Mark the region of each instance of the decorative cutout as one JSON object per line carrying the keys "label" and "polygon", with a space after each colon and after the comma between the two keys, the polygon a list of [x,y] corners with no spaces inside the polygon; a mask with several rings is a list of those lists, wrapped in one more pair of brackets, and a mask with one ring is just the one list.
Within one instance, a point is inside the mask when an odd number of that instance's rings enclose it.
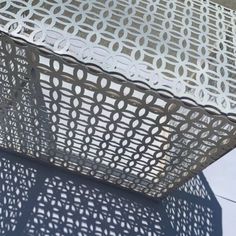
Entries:
{"label": "decorative cutout", "polygon": [[[199,175],[188,182],[179,190],[174,191],[171,195],[161,201],[157,201],[151,200],[137,194],[128,193],[126,191],[81,177],[56,169],[53,172],[51,167],[10,154],[0,151],[0,181],[1,185],[0,190],[0,235],[5,236],[21,235],[28,236],[34,235],[41,236],[67,236],[71,235],[88,236],[92,235],[101,236],[117,236],[140,235],[157,236],[174,235],[179,236],[184,235],[188,236],[207,235],[221,235],[221,211],[220,206],[202,174]],[[199,194],[194,194],[196,188]],[[185,191],[186,184],[188,190]]]}
{"label": "decorative cutout", "polygon": [[2,0],[0,6],[0,30],[13,36],[23,38],[32,44],[45,46],[60,54],[71,55],[85,63],[93,63],[108,72],[116,72],[135,82],[139,82],[165,95],[183,98],[189,103],[205,106],[209,111],[228,114],[231,119],[236,119],[236,70],[236,15],[235,11],[224,8],[207,0],[151,0],[147,2],[143,0],[125,1],[104,0],[96,1],[86,0],[82,1],[72,0],[29,0],[18,2],[11,0]]}
{"label": "decorative cutout", "polygon": [[[10,108],[4,109],[0,114],[0,146],[64,168],[146,194],[153,197],[160,197],[167,193],[170,189],[175,188],[235,146],[236,124],[222,116],[212,115],[200,108],[186,106],[178,100],[164,97],[151,90],[146,90],[129,82],[87,66],[72,59],[52,54],[43,48],[39,49],[26,43],[14,41],[9,36],[1,35],[2,62],[5,73],[0,73],[0,80],[3,86],[15,86],[11,80],[27,81],[21,89],[21,93]],[[26,78],[16,71],[12,77],[11,65],[5,62],[6,45],[10,45],[15,64],[18,60],[29,69],[22,74],[30,78]],[[24,52],[18,56],[17,51]],[[7,79],[10,83],[2,83]],[[19,71],[23,70],[19,67]]]}

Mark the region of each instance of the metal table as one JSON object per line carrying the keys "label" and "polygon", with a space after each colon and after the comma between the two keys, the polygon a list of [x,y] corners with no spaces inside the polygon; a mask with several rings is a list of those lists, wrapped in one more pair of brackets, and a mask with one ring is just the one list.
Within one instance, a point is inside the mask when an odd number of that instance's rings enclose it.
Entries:
{"label": "metal table", "polygon": [[57,166],[154,197],[162,197],[172,189],[177,187],[236,146],[236,12],[206,0],[138,0],[122,1],[100,0],[96,1],[86,0],[28,0],[22,1],[2,0],[0,7],[0,147]]}

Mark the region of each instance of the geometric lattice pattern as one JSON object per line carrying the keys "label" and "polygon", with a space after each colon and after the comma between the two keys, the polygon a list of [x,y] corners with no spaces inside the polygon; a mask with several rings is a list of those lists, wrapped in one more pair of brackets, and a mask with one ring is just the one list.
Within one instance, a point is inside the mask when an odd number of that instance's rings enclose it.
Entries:
{"label": "geometric lattice pattern", "polygon": [[0,200],[0,232],[1,236],[30,236],[34,235],[41,236],[72,236],[127,236],[131,235],[150,236],[164,236],[168,235],[183,236],[200,236],[198,235],[218,236],[222,235],[221,228],[221,209],[206,181],[202,174],[198,175],[185,184],[162,201],[153,201],[142,196],[115,188],[96,181],[74,175],[70,173],[57,169],[52,172],[52,168],[46,165],[41,165],[35,162],[1,151],[0,157]]}
{"label": "geometric lattice pattern", "polygon": [[115,72],[130,80],[157,91],[169,97],[176,97],[195,105],[200,104],[210,111],[227,114],[232,119],[236,119],[236,30],[236,15],[234,11],[218,5],[207,0],[152,0],[148,1],[142,0],[127,1],[119,0],[80,1],[76,0],[27,0],[23,1],[7,0],[2,0],[0,6],[0,30],[13,36],[22,38],[33,44],[46,47],[60,54],[73,56],[80,61],[97,65],[107,72]]}
{"label": "geometric lattice pattern", "polygon": [[25,168],[25,166],[20,163],[13,163],[9,159],[5,158],[5,155],[1,153],[0,156],[0,185],[1,183],[0,192],[0,200],[1,198],[0,207],[0,234],[4,236],[9,234],[8,232],[14,231],[19,220],[22,216],[22,209],[24,208],[24,204],[30,200],[29,193],[30,189],[35,186],[36,179],[35,177],[36,173],[35,169],[31,168]]}
{"label": "geometric lattice pattern", "polygon": [[[145,89],[129,81],[102,71],[98,67],[86,65],[68,57],[56,55],[44,48],[38,48],[18,39],[14,39],[2,33],[0,40],[0,60],[1,64],[0,79],[1,88],[3,92],[0,96],[1,105],[0,120],[0,147],[25,154],[30,157],[86,175],[155,197],[161,197],[170,189],[175,188],[235,146],[236,124],[222,115],[211,114],[200,107],[194,107],[186,105],[178,99],[164,97],[155,91]],[[7,93],[14,90],[12,94]]]}

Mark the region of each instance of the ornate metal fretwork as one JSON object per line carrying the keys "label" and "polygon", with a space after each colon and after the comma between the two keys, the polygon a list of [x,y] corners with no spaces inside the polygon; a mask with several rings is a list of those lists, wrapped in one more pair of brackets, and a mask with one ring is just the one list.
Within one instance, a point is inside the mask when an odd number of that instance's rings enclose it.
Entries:
{"label": "ornate metal fretwork", "polygon": [[30,157],[86,175],[146,194],[153,197],[161,197],[169,190],[178,186],[230,150],[235,147],[236,124],[234,119],[236,114],[236,93],[235,67],[236,59],[235,12],[206,1],[162,1],[74,1],[55,0],[17,1],[10,0],[0,2],[0,147],[25,154]]}
{"label": "ornate metal fretwork", "polygon": [[155,0],[151,1],[137,0],[132,1],[96,0],[27,0],[23,1],[3,0],[0,4],[0,30],[13,36],[23,38],[32,43],[49,48],[58,53],[68,55],[72,55],[83,62],[96,64],[106,71],[111,72],[116,72],[135,82],[141,83],[168,96],[174,96],[184,99],[190,103],[203,105],[208,109],[215,112],[227,114],[235,118],[236,110],[236,86],[235,82],[236,74],[235,70],[236,62],[236,13],[232,10],[227,9],[206,0]]}

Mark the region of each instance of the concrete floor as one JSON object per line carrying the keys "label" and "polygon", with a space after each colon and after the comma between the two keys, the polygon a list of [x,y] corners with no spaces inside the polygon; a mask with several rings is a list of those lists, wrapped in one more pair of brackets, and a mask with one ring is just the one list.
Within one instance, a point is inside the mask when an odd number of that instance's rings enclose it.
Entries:
{"label": "concrete floor", "polygon": [[236,149],[235,149],[208,167],[204,170],[204,174],[219,203],[221,207],[222,211],[222,220],[223,236],[232,236],[236,235],[235,233],[236,211],[236,190],[235,186],[236,174]]}
{"label": "concrete floor", "polygon": [[210,0],[212,1],[219,4],[232,9],[235,10],[236,10],[236,0]]}

